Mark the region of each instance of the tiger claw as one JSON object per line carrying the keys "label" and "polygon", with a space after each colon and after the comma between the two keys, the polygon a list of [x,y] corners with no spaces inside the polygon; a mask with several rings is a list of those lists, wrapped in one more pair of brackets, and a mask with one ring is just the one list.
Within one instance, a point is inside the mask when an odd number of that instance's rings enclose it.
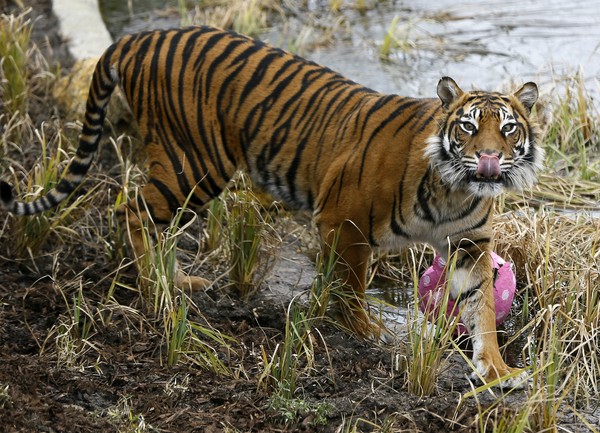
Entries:
{"label": "tiger claw", "polygon": [[[488,383],[497,382],[493,385],[501,389],[524,389],[528,383],[529,375],[525,369],[512,368],[508,367],[498,370],[492,367],[489,367],[486,375],[479,372],[472,372],[469,376],[470,380],[476,383]],[[486,379],[482,381],[482,376]]]}

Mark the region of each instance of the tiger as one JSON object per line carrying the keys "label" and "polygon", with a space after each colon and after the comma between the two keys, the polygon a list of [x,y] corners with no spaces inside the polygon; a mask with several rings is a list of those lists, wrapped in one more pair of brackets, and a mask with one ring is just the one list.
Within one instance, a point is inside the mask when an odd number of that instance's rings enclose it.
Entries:
{"label": "tiger", "polygon": [[[505,190],[522,190],[534,184],[545,153],[538,143],[539,130],[531,113],[539,95],[536,83],[528,82],[512,93],[462,90],[450,76],[439,79],[435,98],[419,98],[380,93],[361,85],[324,66],[258,40],[230,31],[204,26],[178,29],[147,31],[124,36],[102,54],[93,73],[77,149],[64,176],[49,193],[28,203],[16,201],[9,183],[0,182],[0,198],[3,206],[16,215],[29,215],[51,209],[71,195],[82,182],[91,165],[99,144],[108,102],[117,84],[122,89],[135,119],[147,154],[148,179],[136,197],[121,205],[115,213],[120,224],[129,227],[129,245],[140,272],[144,272],[140,259],[150,252],[142,237],[143,226],[168,224],[183,205],[200,210],[221,193],[238,169],[247,172],[253,183],[292,208],[310,210],[325,252],[334,249],[339,258],[335,269],[350,300],[338,306],[340,322],[359,338],[376,338],[383,329],[368,311],[365,292],[372,251],[394,251],[413,243],[429,243],[445,260],[456,256],[456,268],[448,281],[451,298],[460,302],[462,320],[472,337],[474,374],[489,382],[510,375],[503,383],[511,387],[522,373],[508,366],[502,358],[496,335],[491,255],[494,199]],[[206,278],[186,274],[177,266],[173,284],[200,291],[211,284]]]}

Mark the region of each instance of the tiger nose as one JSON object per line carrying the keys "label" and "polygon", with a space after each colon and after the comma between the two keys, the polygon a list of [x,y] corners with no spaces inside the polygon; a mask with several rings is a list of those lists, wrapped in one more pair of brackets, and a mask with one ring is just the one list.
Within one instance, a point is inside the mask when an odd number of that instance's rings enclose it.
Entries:
{"label": "tiger nose", "polygon": [[501,173],[499,158],[499,154],[495,153],[484,153],[479,156],[477,167],[477,175],[489,179],[493,179],[499,177]]}

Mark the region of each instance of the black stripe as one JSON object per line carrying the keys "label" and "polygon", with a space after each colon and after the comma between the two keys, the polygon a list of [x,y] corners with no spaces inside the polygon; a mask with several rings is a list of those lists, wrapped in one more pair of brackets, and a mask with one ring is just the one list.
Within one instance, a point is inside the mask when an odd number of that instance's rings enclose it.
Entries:
{"label": "black stripe", "polygon": [[84,175],[86,174],[88,170],[90,165],[86,163],[82,163],[75,159],[73,159],[70,164],[69,167],[69,173],[76,175]]}
{"label": "black stripe", "polygon": [[266,116],[270,111],[275,103],[281,96],[286,88],[299,73],[303,72],[303,64],[298,64],[296,70],[279,82],[275,89],[264,99],[258,103],[251,109],[246,117],[240,138],[241,140],[243,150],[246,152],[248,147],[253,141],[258,134]]}
{"label": "black stripe", "polygon": [[[205,72],[204,95],[204,100],[205,104],[209,104],[209,97],[212,86],[212,81],[215,74],[215,70],[231,55],[236,46],[230,40],[222,51],[221,50],[219,55],[214,59],[208,67],[203,68]],[[231,38],[231,35],[227,33],[218,33],[209,39],[205,44],[203,51],[212,48],[213,44],[215,44],[225,37]]]}
{"label": "black stripe", "polygon": [[241,93],[240,98],[241,103],[246,100],[249,94],[259,86],[264,79],[266,75],[270,70],[275,60],[279,57],[281,57],[281,53],[276,51],[271,51],[266,53],[262,59],[257,65],[253,67],[253,73],[246,83]]}
{"label": "black stripe", "polygon": [[[295,155],[286,173],[286,177],[289,192],[293,201],[297,201],[296,186],[296,175],[302,160],[302,155],[310,138],[316,131],[312,129],[300,134],[304,137],[296,144]],[[322,70],[313,70],[305,74],[303,78],[303,84],[297,92],[288,99],[281,112],[283,114],[291,107],[291,103],[302,99],[302,95],[307,91],[313,80],[317,79],[325,72]],[[287,134],[289,130],[291,121],[298,119],[297,112],[291,112],[289,121],[275,130],[275,133],[281,133],[282,136],[271,140],[269,146],[271,159],[275,158],[282,146],[287,140]],[[306,108],[305,113],[313,109],[315,114],[318,109],[318,104],[314,102],[320,91],[326,92],[326,84],[313,93],[306,103]],[[299,124],[304,117],[303,113],[298,121]],[[313,124],[311,122],[306,122],[307,127]],[[291,127],[297,130],[297,125]],[[313,78],[308,78],[314,75],[317,75]]]}
{"label": "black stripe", "polygon": [[348,162],[349,161],[345,161],[341,171],[341,173],[339,177],[339,183],[338,190],[337,194],[336,205],[339,205],[339,201],[341,197],[342,193],[342,189],[344,185],[344,179]]}
{"label": "black stripe", "polygon": [[[391,211],[391,215],[390,226],[392,230],[392,231],[395,235],[400,236],[407,238],[409,238],[410,237],[407,232],[403,230],[401,226],[397,223],[396,218],[396,211],[397,199],[396,194],[394,194],[393,205],[392,203]],[[401,207],[401,202],[400,205]]]}
{"label": "black stripe", "polygon": [[396,135],[401,132],[406,128],[409,123],[415,123],[422,119],[430,103],[430,100],[424,99],[411,99],[411,104],[408,106],[416,105],[420,105],[417,107],[415,107],[415,111],[402,122],[395,130],[394,135]]}
{"label": "black stripe", "polygon": [[[177,133],[178,129],[174,123],[173,116],[169,113],[175,110],[166,110],[167,112],[158,111],[156,114],[163,117],[163,122],[157,125],[155,129],[158,135],[158,143],[162,146],[172,165],[172,170],[176,173],[183,173],[182,161],[173,146],[176,145],[186,154],[186,148],[182,145],[186,142]],[[158,33],[158,38],[153,53],[151,62],[149,82],[154,86],[153,95],[158,99],[155,105],[159,110],[163,110],[169,106],[173,107],[173,103],[170,97],[171,91],[170,86],[170,74],[165,74],[165,81],[159,79],[160,63],[160,59],[164,49],[168,50],[169,56],[173,50],[172,45],[162,46],[165,42],[167,33]],[[199,179],[207,180],[213,189],[217,189],[212,179],[208,175],[206,167],[201,158],[202,171],[197,167],[193,158],[187,158],[186,162],[188,163],[192,171],[194,179],[201,180]],[[181,175],[176,177],[181,193],[186,196],[192,190],[192,187],[185,176]],[[204,181],[198,185],[207,195],[214,197]],[[202,204],[194,195],[190,200],[194,204],[198,205]],[[170,136],[167,131],[174,135]]]}
{"label": "black stripe", "polygon": [[[369,121],[372,115],[374,114],[383,107],[395,97],[394,95],[380,95],[375,99],[375,103],[371,105],[369,109],[366,111],[365,116],[360,125],[358,123],[360,119],[360,116],[356,116],[356,123],[355,128],[360,131],[358,138],[357,143],[363,143],[363,135],[365,131],[365,126],[369,124]],[[364,149],[362,154],[366,153],[366,149]],[[361,110],[361,114],[363,114],[364,110]]]}
{"label": "black stripe", "polygon": [[481,220],[480,220],[475,224],[465,229],[460,230],[448,235],[448,237],[452,238],[462,233],[464,233],[477,230],[486,224],[490,215],[490,212],[493,205],[493,201],[490,201],[490,204],[484,215]]}
{"label": "black stripe", "polygon": [[469,206],[462,210],[458,214],[444,218],[439,221],[441,223],[445,223],[457,221],[461,220],[467,217],[476,211],[482,199],[481,197],[477,196],[470,201]]}
{"label": "black stripe", "polygon": [[96,141],[89,141],[85,140],[82,138],[80,138],[78,146],[78,151],[77,149],[78,154],[87,155],[94,153],[97,149]]}
{"label": "black stripe", "polygon": [[204,64],[207,58],[207,55],[218,43],[222,39],[227,36],[227,33],[220,32],[216,32],[206,39],[203,37],[202,45],[201,49],[197,51],[193,64],[193,69],[195,73],[195,78],[193,88],[193,95],[199,95],[198,100],[199,106],[202,102],[203,89],[201,89],[202,85],[202,74],[206,74],[207,69]]}
{"label": "black stripe", "polygon": [[362,141],[362,130],[364,130],[364,125],[367,125],[370,116],[376,111],[382,108],[389,102],[396,98],[404,102],[388,115],[386,117],[374,130],[363,148],[360,168],[359,173],[358,184],[360,185],[362,178],[367,155],[370,146],[377,134],[391,122],[404,113],[406,109],[418,103],[422,103],[422,101],[415,99],[401,98],[395,95],[386,95],[371,108],[363,122],[363,127],[361,131],[361,143]]}
{"label": "black stripe", "polygon": [[415,213],[421,218],[429,222],[434,223],[436,222],[430,207],[429,202],[431,195],[430,191],[426,187],[427,182],[429,179],[431,172],[430,168],[428,167],[427,171],[421,179],[417,192],[417,203],[415,203]]}
{"label": "black stripe", "polygon": [[307,139],[302,139],[296,146],[294,158],[292,160],[286,173],[286,179],[288,187],[289,193],[293,202],[297,203],[296,186],[296,174],[300,165],[303,153],[308,143]]}
{"label": "black stripe", "polygon": [[[227,79],[221,87],[217,96],[217,101],[227,101],[227,104],[221,109],[217,109],[216,113],[220,128],[221,141],[222,145],[220,150],[224,153],[229,163],[236,167],[238,166],[238,162],[228,142],[226,133],[228,126],[228,122],[234,113],[239,112],[241,105],[241,101],[234,105],[233,93],[227,97],[226,93],[230,86],[236,81],[235,79],[247,66],[247,59],[257,52],[257,46],[251,45],[247,47],[236,57],[229,63],[228,67],[239,64],[227,77]],[[206,138],[206,133],[202,119],[202,98],[199,98],[197,107],[198,123],[198,127],[202,136]],[[226,173],[220,158],[219,159],[220,169],[222,173]]]}
{"label": "black stripe", "polygon": [[44,197],[48,200],[47,201],[48,208],[52,208],[55,207],[59,203],[56,199],[56,197],[52,194],[48,194]]}
{"label": "black stripe", "polygon": [[13,193],[11,185],[4,181],[0,181],[0,198],[4,203],[8,203],[12,201],[13,199]]}
{"label": "black stripe", "polygon": [[36,213],[40,213],[46,210],[43,206],[43,204],[42,200],[36,200],[29,204],[34,208],[35,212]]}
{"label": "black stripe", "polygon": [[[124,80],[121,85],[124,89],[129,101],[137,101],[136,111],[135,114],[137,120],[141,119],[145,104],[149,102],[145,100],[145,91],[147,86],[146,73],[146,69],[144,66],[144,61],[147,57],[149,48],[153,41],[152,37],[146,37],[138,48],[138,55],[132,56],[128,62],[123,66],[123,70],[130,70],[130,64],[133,63],[133,69],[128,76],[128,80]],[[137,98],[134,97],[137,91]],[[123,60],[123,54],[120,59]],[[140,84],[138,86],[138,79]]]}
{"label": "black stripe", "polygon": [[92,126],[91,127],[86,124],[83,125],[81,133],[85,135],[92,136],[94,136],[102,132],[102,125],[97,123]]}
{"label": "black stripe", "polygon": [[455,305],[458,306],[464,301],[468,299],[478,292],[481,288],[485,281],[482,281],[471,288],[467,290],[460,293],[458,297],[455,301]]}
{"label": "black stripe", "polygon": [[[315,216],[322,212],[326,205],[332,192],[334,187],[339,181],[339,180],[336,176],[336,178],[330,185],[325,196],[320,202],[314,212],[313,216]],[[338,194],[338,200],[339,198],[339,192]],[[343,172],[342,175],[343,177]]]}
{"label": "black stripe", "polygon": [[433,112],[428,116],[423,116],[422,120],[424,121],[418,126],[417,130],[420,132],[424,131],[431,122],[435,119],[437,114],[441,109],[442,108],[441,104],[440,104],[435,107],[435,108]]}
{"label": "black stripe", "polygon": [[369,241],[370,245],[374,247],[378,247],[379,246],[374,237],[373,229],[374,227],[374,215],[373,211],[374,205],[372,201],[371,204],[369,215]]}
{"label": "black stripe", "polygon": [[[235,158],[228,145],[226,133],[227,127],[222,110],[218,106],[215,110],[220,125],[219,134],[221,140],[220,147],[215,134],[214,128],[211,128],[209,139],[201,113],[201,102],[202,98],[199,99],[197,111],[198,119],[198,127],[202,140],[203,146],[210,160],[217,169],[220,176],[224,181],[228,181],[231,176],[225,167],[222,160],[221,153],[224,149],[226,157],[232,165],[236,166]],[[234,40],[229,42],[224,53],[216,59],[213,63],[223,63],[242,42],[241,40]],[[183,101],[183,80],[187,62],[184,55],[180,77],[180,84],[179,88],[180,100],[180,109],[185,116]],[[230,74],[225,81],[224,79],[225,84],[220,88],[216,100],[219,105],[225,100],[225,92],[229,84],[233,82],[233,78]],[[196,40],[188,41],[192,50],[194,41]],[[234,76],[242,69],[239,67]],[[197,154],[198,158],[202,158],[204,156]],[[189,137],[190,141],[193,142],[193,137]],[[210,95],[206,94],[205,99]]]}
{"label": "black stripe", "polygon": [[[302,77],[302,84],[295,93],[289,96],[280,110],[278,116],[281,120],[287,113],[287,118],[281,121],[280,125],[274,129],[271,137],[261,151],[258,159],[270,162],[276,157],[287,142],[287,138],[290,130],[296,131],[301,145],[296,147],[296,154],[286,175],[292,200],[296,200],[295,183],[295,178],[299,163],[306,144],[317,133],[318,129],[310,119],[314,118],[319,111],[320,104],[315,101],[323,91],[323,98],[328,90],[327,83],[312,92],[308,91],[310,86],[321,76],[328,72],[322,69],[313,69],[304,73]],[[303,112],[299,114],[300,104],[305,106]],[[298,131],[301,122],[305,122],[305,126]],[[310,94],[310,98],[306,102],[304,96]],[[305,120],[308,114],[310,120]]]}
{"label": "black stripe", "polygon": [[166,201],[170,211],[174,214],[181,205],[181,204],[177,197],[173,194],[170,188],[165,184],[159,180],[154,178],[150,178],[147,184],[151,184],[155,186],[157,190],[161,193]]}
{"label": "black stripe", "polygon": [[66,179],[62,179],[57,185],[55,188],[59,193],[69,194],[73,192],[77,186],[78,185]]}

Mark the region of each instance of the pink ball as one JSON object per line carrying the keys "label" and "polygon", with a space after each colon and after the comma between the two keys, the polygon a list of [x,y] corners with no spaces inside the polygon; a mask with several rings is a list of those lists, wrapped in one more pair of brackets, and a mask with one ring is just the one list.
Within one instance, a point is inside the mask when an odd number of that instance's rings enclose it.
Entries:
{"label": "pink ball", "polygon": [[[439,304],[443,298],[447,284],[445,273],[445,261],[438,255],[436,255],[432,266],[425,271],[421,277],[418,288],[419,300],[419,306],[422,312],[431,312],[436,313]],[[510,311],[516,288],[516,278],[511,265],[503,259],[493,252],[491,252],[493,266],[496,271],[494,285],[494,292],[496,316],[496,325],[501,324],[506,318]],[[456,317],[458,314],[458,308],[455,308],[455,301],[449,299],[446,314]],[[457,327],[458,334],[467,334],[468,332],[465,326],[460,322]]]}

